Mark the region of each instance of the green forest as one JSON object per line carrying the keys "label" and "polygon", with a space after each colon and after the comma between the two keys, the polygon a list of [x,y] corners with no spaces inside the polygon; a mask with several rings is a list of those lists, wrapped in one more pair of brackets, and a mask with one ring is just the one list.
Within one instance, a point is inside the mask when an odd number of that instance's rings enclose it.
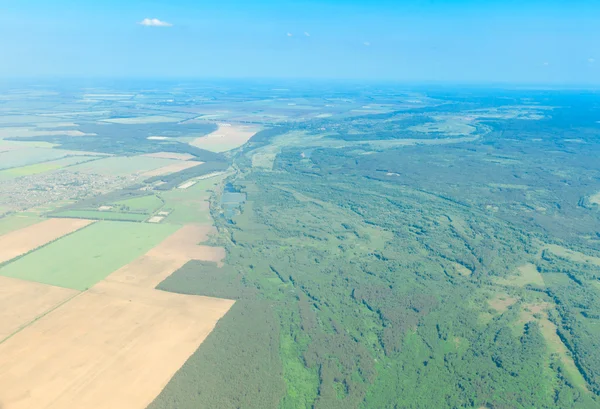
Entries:
{"label": "green forest", "polygon": [[[472,129],[473,140],[451,144],[379,145],[380,140],[413,139],[416,127],[406,135],[401,129],[430,124],[434,115],[460,116],[466,108],[462,102],[414,112],[367,116],[343,121],[321,120],[261,133],[232,158],[236,172],[226,182],[247,196],[239,215],[225,215],[218,192],[211,198],[211,211],[219,232],[212,240],[228,249],[225,266],[191,261],[157,287],[166,291],[237,299],[236,304],[148,409],[235,408],[512,408],[600,408],[600,207],[587,198],[600,190],[599,129],[573,95],[544,95],[544,103],[571,104],[544,118],[480,118]],[[278,151],[272,169],[253,166],[253,157],[267,148]],[[482,98],[469,103],[469,109],[496,107],[497,99]],[[306,134],[306,146],[294,141],[288,130]],[[585,143],[568,143],[573,138]]]}

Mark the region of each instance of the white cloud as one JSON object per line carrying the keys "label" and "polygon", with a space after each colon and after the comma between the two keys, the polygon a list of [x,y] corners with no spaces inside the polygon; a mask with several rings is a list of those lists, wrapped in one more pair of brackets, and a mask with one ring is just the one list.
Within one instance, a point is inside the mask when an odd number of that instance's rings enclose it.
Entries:
{"label": "white cloud", "polygon": [[367,41],[366,41],[362,43],[364,44],[362,45],[367,46],[371,46],[371,43]]}
{"label": "white cloud", "polygon": [[304,34],[306,37],[310,37],[310,33],[306,32],[304,32]]}
{"label": "white cloud", "polygon": [[595,59],[593,58],[589,58],[588,61],[591,65],[592,64],[595,62]]}
{"label": "white cloud", "polygon": [[549,62],[544,62],[543,65],[545,66],[549,66]]}
{"label": "white cloud", "polygon": [[140,25],[152,27],[170,27],[173,25],[169,23],[155,18],[146,18],[139,22]]}
{"label": "white cloud", "polygon": [[287,35],[288,37],[292,37],[293,35],[293,34],[288,32]]}

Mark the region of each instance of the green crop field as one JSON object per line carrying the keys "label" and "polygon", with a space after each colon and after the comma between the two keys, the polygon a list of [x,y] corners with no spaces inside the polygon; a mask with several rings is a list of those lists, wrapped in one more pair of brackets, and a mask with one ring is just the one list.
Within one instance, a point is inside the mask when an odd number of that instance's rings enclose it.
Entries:
{"label": "green crop field", "polygon": [[75,164],[90,161],[92,158],[84,156],[77,156],[73,157],[69,157],[56,160],[25,166],[7,169],[0,171],[0,178],[11,178],[23,176],[27,176],[51,171],[63,168]]}
{"label": "green crop field", "polygon": [[66,156],[68,152],[57,149],[49,149],[32,147],[30,148],[18,149],[5,152],[0,152],[0,169],[5,169],[24,166],[46,161],[55,160]]}
{"label": "green crop field", "polygon": [[224,176],[217,177],[199,181],[195,184],[187,189],[175,189],[162,193],[161,196],[165,202],[165,208],[172,211],[165,221],[169,223],[183,224],[193,222],[210,222],[211,220],[208,208],[207,201],[210,196],[210,190],[223,179]]}
{"label": "green crop field", "polygon": [[178,162],[176,160],[136,156],[130,157],[110,157],[88,163],[78,165],[73,167],[72,170],[84,173],[105,175],[124,176],[138,173],[142,173]]}
{"label": "green crop field", "polygon": [[39,218],[34,216],[25,216],[17,214],[13,214],[0,219],[0,235],[1,235],[23,228],[36,223],[43,220]]}
{"label": "green crop field", "polygon": [[113,203],[117,208],[123,210],[137,212],[142,212],[146,214],[152,213],[164,205],[163,201],[158,197],[154,195],[150,195],[148,196],[138,197],[130,199],[120,201]]}
{"label": "green crop field", "polygon": [[166,237],[177,229],[177,226],[119,222],[99,222],[49,244],[7,265],[0,269],[0,275],[81,290],[87,289],[117,269],[133,260],[161,242]]}
{"label": "green crop field", "polygon": [[50,215],[53,217],[62,218],[77,218],[97,220],[127,221],[143,221],[148,218],[148,215],[136,213],[128,213],[104,211],[84,210],[67,210]]}

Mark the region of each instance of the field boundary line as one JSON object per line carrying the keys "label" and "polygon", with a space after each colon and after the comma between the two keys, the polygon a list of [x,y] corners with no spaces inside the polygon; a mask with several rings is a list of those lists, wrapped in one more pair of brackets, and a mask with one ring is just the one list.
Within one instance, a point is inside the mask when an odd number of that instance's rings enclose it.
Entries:
{"label": "field boundary line", "polygon": [[[78,232],[94,224],[100,220],[96,220],[86,219],[81,218],[80,220],[87,220],[91,221],[91,223],[57,238],[39,246],[9,260],[0,263],[0,269],[30,254],[51,244],[65,237],[69,236]],[[44,219],[48,220],[53,219],[53,217],[47,217]],[[30,279],[25,281],[31,281]],[[55,219],[60,219],[59,217]]]}
{"label": "field boundary line", "polygon": [[5,337],[4,339],[0,340],[0,345],[31,325],[43,318],[54,311],[80,295],[87,291],[81,291],[69,297],[43,313],[37,316],[28,323],[22,325],[13,332]]}

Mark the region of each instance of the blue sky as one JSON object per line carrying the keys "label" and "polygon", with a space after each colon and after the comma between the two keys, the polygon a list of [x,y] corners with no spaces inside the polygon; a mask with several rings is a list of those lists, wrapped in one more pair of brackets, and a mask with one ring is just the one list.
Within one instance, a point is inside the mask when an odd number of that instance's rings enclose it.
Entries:
{"label": "blue sky", "polygon": [[[418,82],[600,84],[600,1],[472,0],[369,0],[305,0],[301,1],[271,0],[168,1],[106,0],[101,1],[45,0],[0,0],[0,77],[58,77],[215,78],[219,77],[304,78],[332,78]],[[172,26],[166,27],[141,25],[143,19],[157,19]]]}

